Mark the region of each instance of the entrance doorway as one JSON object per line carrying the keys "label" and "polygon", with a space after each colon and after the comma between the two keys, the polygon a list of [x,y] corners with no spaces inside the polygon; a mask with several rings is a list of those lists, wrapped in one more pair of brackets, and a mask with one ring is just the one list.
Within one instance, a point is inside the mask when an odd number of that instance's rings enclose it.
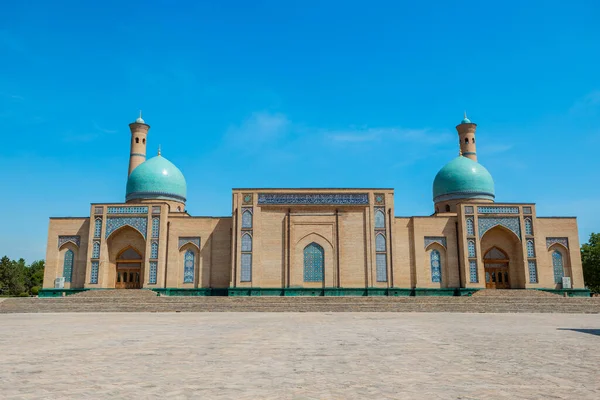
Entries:
{"label": "entrance doorway", "polygon": [[115,289],[137,289],[141,288],[141,280],[142,275],[141,273],[142,257],[136,250],[131,247],[128,247],[117,256]]}
{"label": "entrance doorway", "polygon": [[486,288],[491,289],[510,289],[509,260],[505,252],[496,247],[492,247],[484,256],[485,278]]}

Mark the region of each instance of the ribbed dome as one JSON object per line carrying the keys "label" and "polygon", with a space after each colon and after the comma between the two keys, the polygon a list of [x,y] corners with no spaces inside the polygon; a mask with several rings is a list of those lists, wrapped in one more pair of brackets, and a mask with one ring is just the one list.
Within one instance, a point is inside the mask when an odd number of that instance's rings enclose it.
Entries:
{"label": "ribbed dome", "polygon": [[434,180],[433,185],[433,197],[434,202],[467,198],[495,200],[494,182],[492,176],[482,165],[466,157],[459,156],[448,163],[439,171]]}
{"label": "ribbed dome", "polygon": [[172,200],[182,202],[186,202],[186,196],[187,188],[185,179],[182,173],[175,165],[165,158],[159,155],[148,160],[141,164],[133,170],[128,179],[126,191],[126,200],[141,199],[155,199]]}

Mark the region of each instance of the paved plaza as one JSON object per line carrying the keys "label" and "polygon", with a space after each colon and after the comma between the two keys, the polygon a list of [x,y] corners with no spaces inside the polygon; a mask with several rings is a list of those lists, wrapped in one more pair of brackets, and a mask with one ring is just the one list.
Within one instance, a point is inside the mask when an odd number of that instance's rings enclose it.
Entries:
{"label": "paved plaza", "polygon": [[22,314],[0,315],[0,397],[4,399],[112,398],[231,399],[593,399],[600,399],[600,316],[594,315],[549,314],[330,313],[79,313],[75,314]]}

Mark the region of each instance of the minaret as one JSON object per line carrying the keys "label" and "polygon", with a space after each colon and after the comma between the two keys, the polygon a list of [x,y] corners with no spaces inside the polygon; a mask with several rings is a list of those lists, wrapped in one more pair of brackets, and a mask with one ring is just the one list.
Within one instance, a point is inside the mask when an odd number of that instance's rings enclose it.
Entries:
{"label": "minaret", "polygon": [[474,161],[477,162],[476,146],[475,142],[476,124],[471,122],[471,120],[467,118],[466,111],[464,114],[464,118],[460,124],[456,126],[459,135],[460,147],[460,152],[462,156],[469,158]]}
{"label": "minaret", "polygon": [[140,110],[140,115],[134,123],[129,124],[131,135],[131,139],[130,154],[128,175],[130,175],[134,169],[146,160],[146,138],[150,127],[142,118],[142,114]]}

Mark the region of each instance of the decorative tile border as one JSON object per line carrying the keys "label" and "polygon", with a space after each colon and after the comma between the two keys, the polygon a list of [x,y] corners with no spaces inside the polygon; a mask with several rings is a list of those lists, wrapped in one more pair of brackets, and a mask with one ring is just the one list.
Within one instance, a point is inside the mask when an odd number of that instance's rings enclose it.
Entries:
{"label": "decorative tile border", "polygon": [[385,203],[385,195],[381,193],[376,193],[374,196],[376,206],[377,205],[384,205]]}
{"label": "decorative tile border", "polygon": [[242,196],[242,200],[244,205],[252,205],[253,203],[253,194],[251,193],[244,193]]}
{"label": "decorative tile border", "polygon": [[99,261],[92,261],[91,263],[91,267],[90,284],[97,284],[98,282],[99,268]]}
{"label": "decorative tile border", "polygon": [[481,238],[487,231],[496,226],[502,226],[510,230],[516,234],[519,239],[521,239],[521,233],[519,219],[518,217],[480,217],[478,220],[478,224],[479,238]]}
{"label": "decorative tile border", "polygon": [[74,235],[72,236],[58,236],[58,248],[59,248],[63,245],[68,242],[72,243],[78,247],[80,246],[80,236],[76,236]]}
{"label": "decorative tile border", "polygon": [[568,239],[569,238],[563,237],[547,237],[546,240],[546,244],[547,248],[549,248],[553,245],[558,243],[562,245],[568,249],[569,248]]}
{"label": "decorative tile border", "polygon": [[108,238],[112,232],[126,225],[130,226],[138,231],[142,234],[145,240],[147,233],[147,217],[108,217],[107,220],[106,227],[105,238]]}
{"label": "decorative tile border", "polygon": [[477,209],[478,209],[478,213],[483,214],[519,214],[519,207],[505,206],[478,206]]}
{"label": "decorative tile border", "polygon": [[447,246],[446,237],[439,237],[427,236],[425,237],[424,238],[424,247],[427,248],[430,244],[434,243],[438,243],[439,244],[445,248],[447,248]]}
{"label": "decorative tile border", "polygon": [[107,214],[147,214],[148,212],[148,207],[146,206],[122,206],[116,207],[114,206],[110,207],[111,206],[107,207]]}
{"label": "decorative tile border", "polygon": [[201,245],[200,237],[179,237],[178,244],[180,249],[185,245],[189,243],[193,244],[194,245],[199,249],[200,249],[200,243]]}
{"label": "decorative tile border", "polygon": [[368,193],[334,193],[312,194],[287,194],[265,193],[260,193],[258,196],[258,204],[261,205],[369,205]]}

